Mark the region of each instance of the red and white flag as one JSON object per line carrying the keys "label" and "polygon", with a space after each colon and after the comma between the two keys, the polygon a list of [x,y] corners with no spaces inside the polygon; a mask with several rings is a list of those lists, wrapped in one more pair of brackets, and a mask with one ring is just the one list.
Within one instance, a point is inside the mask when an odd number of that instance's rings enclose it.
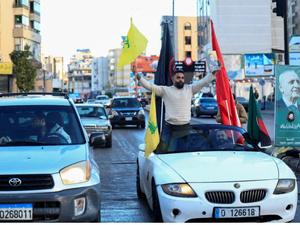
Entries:
{"label": "red and white flag", "polygon": [[237,112],[230,85],[225,66],[215,33],[213,23],[211,19],[211,28],[212,48],[217,54],[218,59],[222,62],[222,66],[221,70],[217,73],[216,78],[216,83],[217,101],[219,105],[220,113],[222,121],[222,124],[229,125],[231,125],[241,127],[241,125]]}

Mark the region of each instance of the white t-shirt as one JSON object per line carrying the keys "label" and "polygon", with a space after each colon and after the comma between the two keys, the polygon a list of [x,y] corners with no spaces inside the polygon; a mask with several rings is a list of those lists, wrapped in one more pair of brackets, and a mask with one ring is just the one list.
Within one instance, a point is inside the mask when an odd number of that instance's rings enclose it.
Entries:
{"label": "white t-shirt", "polygon": [[185,85],[181,90],[174,86],[162,86],[153,84],[142,78],[139,81],[142,86],[146,89],[150,91],[155,90],[155,94],[163,99],[166,108],[165,115],[165,121],[171,124],[175,125],[179,125],[188,124],[191,119],[191,104],[192,96],[197,93],[207,84],[213,80],[216,76],[209,74],[199,81],[194,84],[190,85]]}

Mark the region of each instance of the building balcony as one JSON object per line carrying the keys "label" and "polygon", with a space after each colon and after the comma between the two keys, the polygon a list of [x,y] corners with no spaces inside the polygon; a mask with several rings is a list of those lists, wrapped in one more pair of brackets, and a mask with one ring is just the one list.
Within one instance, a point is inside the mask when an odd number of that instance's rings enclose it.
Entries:
{"label": "building balcony", "polygon": [[39,43],[41,43],[41,35],[37,33],[38,31],[31,29],[27,26],[20,24],[16,24],[14,29],[13,30],[13,37],[16,38],[25,38],[33,41]]}

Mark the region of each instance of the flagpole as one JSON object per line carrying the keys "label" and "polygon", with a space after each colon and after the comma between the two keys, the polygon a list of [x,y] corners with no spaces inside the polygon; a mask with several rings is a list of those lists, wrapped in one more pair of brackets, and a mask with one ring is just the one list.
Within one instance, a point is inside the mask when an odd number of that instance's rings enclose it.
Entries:
{"label": "flagpole", "polygon": [[[138,96],[137,82],[137,78],[135,74],[134,73],[135,77],[135,94],[137,98]],[[135,58],[134,63],[134,65],[136,69],[137,73],[138,72],[137,67],[137,61]]]}

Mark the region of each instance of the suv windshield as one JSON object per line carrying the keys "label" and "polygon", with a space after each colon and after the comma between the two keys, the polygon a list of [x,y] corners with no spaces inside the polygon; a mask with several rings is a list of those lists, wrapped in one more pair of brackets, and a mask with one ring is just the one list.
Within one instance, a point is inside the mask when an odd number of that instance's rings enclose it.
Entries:
{"label": "suv windshield", "polygon": [[112,105],[113,108],[137,108],[141,107],[141,105],[139,101],[135,98],[121,98],[119,99],[114,99]]}
{"label": "suv windshield", "polygon": [[71,107],[65,106],[44,106],[46,105],[40,106],[33,105],[31,106],[10,106],[0,107],[0,146],[15,145],[22,145],[26,144],[31,145],[43,145],[80,144],[85,143],[85,139],[79,122],[75,115],[76,115]]}

